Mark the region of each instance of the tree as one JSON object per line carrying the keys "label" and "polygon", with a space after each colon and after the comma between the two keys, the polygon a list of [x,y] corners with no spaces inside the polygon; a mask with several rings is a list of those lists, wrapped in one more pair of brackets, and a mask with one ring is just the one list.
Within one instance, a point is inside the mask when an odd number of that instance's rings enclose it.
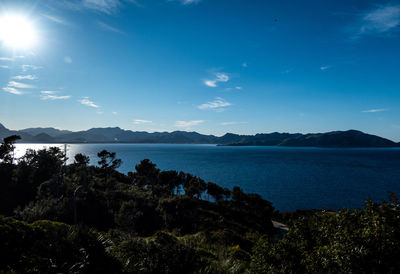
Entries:
{"label": "tree", "polygon": [[103,171],[104,177],[104,182],[106,183],[109,174],[121,165],[122,161],[121,159],[116,159],[116,153],[114,152],[110,152],[106,150],[103,150],[96,155],[100,158],[100,162],[99,160],[98,163]]}
{"label": "tree", "polygon": [[0,159],[3,163],[7,163],[12,164],[14,159],[14,148],[15,150],[14,144],[16,141],[21,139],[21,137],[17,135],[13,135],[3,139],[3,142],[0,147]]}
{"label": "tree", "polygon": [[74,156],[75,161],[74,162],[76,165],[85,167],[89,164],[90,160],[89,156],[84,155],[86,154],[79,153]]}
{"label": "tree", "polygon": [[212,196],[215,200],[217,202],[221,201],[223,199],[225,192],[223,188],[214,183],[210,182],[208,183],[207,184],[207,193]]}
{"label": "tree", "polygon": [[154,197],[154,186],[158,184],[160,171],[149,159],[145,159],[140,162],[140,164],[135,166],[136,171],[134,175],[134,184],[141,187],[150,186],[151,188],[152,194]]}

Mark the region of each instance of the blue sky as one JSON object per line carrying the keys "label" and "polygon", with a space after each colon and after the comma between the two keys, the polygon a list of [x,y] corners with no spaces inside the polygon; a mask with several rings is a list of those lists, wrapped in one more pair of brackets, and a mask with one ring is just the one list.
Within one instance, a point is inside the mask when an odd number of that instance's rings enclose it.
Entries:
{"label": "blue sky", "polygon": [[[10,46],[6,37],[0,35],[0,123],[11,129],[31,127],[54,127],[62,129],[79,130],[95,127],[119,127],[132,130],[161,131],[187,130],[219,135],[229,132],[244,134],[267,132],[324,132],[334,130],[356,129],[400,141],[400,1],[341,1],[193,0],[141,0],[9,1],[0,2],[0,19],[10,15],[23,16],[34,31],[36,43],[32,46],[20,47]],[[13,31],[14,25],[2,24],[0,31]]]}

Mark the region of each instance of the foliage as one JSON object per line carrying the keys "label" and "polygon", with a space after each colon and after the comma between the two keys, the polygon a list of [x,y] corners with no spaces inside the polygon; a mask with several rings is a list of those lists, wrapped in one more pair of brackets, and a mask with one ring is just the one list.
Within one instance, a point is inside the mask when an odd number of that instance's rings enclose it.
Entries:
{"label": "foliage", "polygon": [[[317,211],[301,211],[284,214],[274,213],[273,205],[256,194],[248,194],[238,187],[234,187],[232,191],[187,173],[168,170],[162,171],[148,159],[142,160],[128,176],[116,170],[121,162],[113,152],[103,151],[99,153],[99,166],[89,166],[89,157],[78,153],[73,164],[65,166],[65,156],[57,147],[35,151],[30,150],[16,162],[11,160],[13,138],[7,140],[7,149],[2,146],[3,156],[0,166],[0,213],[14,218],[0,216],[0,233],[1,249],[0,272],[63,272],[112,273],[116,272],[177,273],[361,273],[399,272],[400,267],[400,209],[397,200],[393,195],[389,202],[375,203],[368,201],[365,210]],[[289,232],[280,240],[275,236],[271,220],[272,216],[289,224]],[[74,225],[74,191],[78,188],[76,203],[78,225]]]}

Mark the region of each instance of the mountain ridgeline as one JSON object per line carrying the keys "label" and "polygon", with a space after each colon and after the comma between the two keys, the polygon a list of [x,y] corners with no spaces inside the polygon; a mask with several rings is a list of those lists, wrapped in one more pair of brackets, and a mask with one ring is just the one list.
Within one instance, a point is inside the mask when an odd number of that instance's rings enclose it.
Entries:
{"label": "mountain ridgeline", "polygon": [[136,131],[124,130],[118,127],[108,128],[94,128],[84,131],[79,131],[75,132],[66,130],[60,130],[52,128],[29,128],[21,130],[9,130],[0,123],[0,138],[4,138],[11,135],[18,135],[22,137],[20,142],[27,143],[154,143],[177,144],[213,144],[231,146],[277,146],[300,147],[400,147],[400,144],[378,136],[367,134],[357,130],[339,131],[335,131],[324,133],[313,133],[307,134],[293,133],[277,133],[279,132],[251,135],[241,135],[228,133],[220,137],[212,135],[205,135],[195,132],[178,131],[170,132],[158,132],[150,133],[142,131]]}

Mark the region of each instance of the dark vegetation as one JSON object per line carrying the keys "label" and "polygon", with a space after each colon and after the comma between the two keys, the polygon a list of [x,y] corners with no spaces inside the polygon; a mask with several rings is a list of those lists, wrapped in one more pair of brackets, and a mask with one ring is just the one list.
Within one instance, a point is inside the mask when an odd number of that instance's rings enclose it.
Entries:
{"label": "dark vegetation", "polygon": [[84,131],[75,132],[50,128],[30,128],[17,131],[13,131],[6,128],[0,124],[0,139],[10,135],[21,135],[23,142],[31,143],[136,143],[151,143],[184,144],[211,144],[241,146],[282,146],[301,147],[305,146],[312,147],[398,147],[400,144],[384,138],[354,130],[342,131],[335,131],[324,133],[301,134],[281,133],[276,132],[267,134],[243,135],[228,133],[220,137],[212,135],[205,135],[194,132],[177,131],[171,132],[155,132],[153,133],[124,130],[118,127],[110,128],[94,128]]}
{"label": "dark vegetation", "polygon": [[[114,153],[103,150],[98,153],[98,166],[89,166],[89,158],[82,154],[75,155],[73,164],[65,165],[66,157],[60,149],[53,148],[36,151],[30,150],[16,162],[13,155],[13,144],[19,136],[6,137],[0,148],[0,236],[1,246],[0,272],[19,273],[36,272],[51,273],[285,273],[396,273],[400,268],[400,209],[396,198],[392,196],[390,202],[374,203],[368,201],[365,210],[344,210],[337,212],[315,211],[278,214],[269,203],[256,194],[246,194],[238,187],[229,190],[186,173],[174,171],[161,171],[149,160],[144,160],[126,175],[116,171],[121,162]],[[289,224],[289,232],[280,240],[275,232],[271,222],[272,216]]]}

